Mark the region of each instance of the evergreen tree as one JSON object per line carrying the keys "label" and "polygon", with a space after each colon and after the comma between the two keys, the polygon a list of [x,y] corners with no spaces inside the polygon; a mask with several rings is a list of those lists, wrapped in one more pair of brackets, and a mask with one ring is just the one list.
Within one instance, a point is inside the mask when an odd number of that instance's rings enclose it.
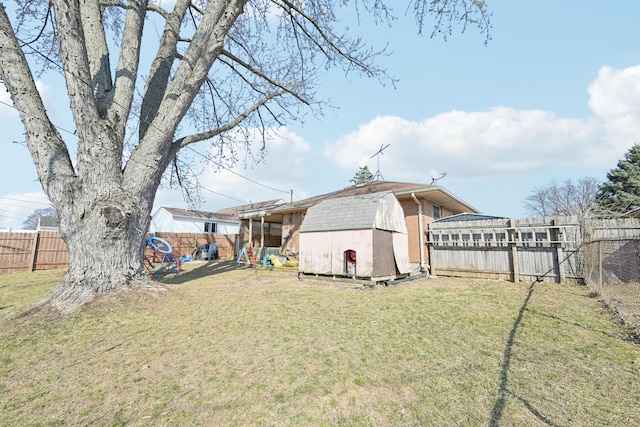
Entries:
{"label": "evergreen tree", "polygon": [[359,185],[366,184],[374,180],[374,176],[369,170],[368,166],[364,166],[359,169],[356,173],[354,177],[350,181],[355,186]]}
{"label": "evergreen tree", "polygon": [[600,186],[598,194],[598,201],[599,205],[609,210],[620,212],[624,212],[636,207],[640,207],[640,145],[636,144],[625,154],[624,158],[618,162],[617,167],[611,170],[607,175],[607,180]]}

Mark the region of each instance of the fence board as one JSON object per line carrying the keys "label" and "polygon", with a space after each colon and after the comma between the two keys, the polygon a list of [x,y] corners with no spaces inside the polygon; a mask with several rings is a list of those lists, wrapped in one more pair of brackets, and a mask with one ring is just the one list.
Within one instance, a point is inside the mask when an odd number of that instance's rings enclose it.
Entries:
{"label": "fence board", "polygon": [[518,220],[502,219],[433,223],[429,224],[428,241],[430,252],[431,270],[433,274],[502,279],[507,279],[516,281],[540,280],[560,282],[568,278],[580,279],[576,251],[580,235],[577,218],[573,217],[555,217]]}
{"label": "fence board", "polygon": [[[69,261],[69,256],[67,246],[57,231],[46,231],[20,231],[0,232],[0,274],[4,274],[22,271],[29,271],[67,268]],[[237,259],[237,235],[223,235],[188,233],[156,233],[156,235],[168,241],[179,255],[196,254],[196,248],[205,243],[216,243],[218,247],[218,255],[220,259],[231,260]]]}
{"label": "fence board", "polygon": [[27,232],[18,231],[0,232],[0,274],[22,271],[28,271],[32,269],[33,259],[32,253],[34,245],[37,239],[37,233],[34,231]]}
{"label": "fence board", "polygon": [[69,256],[66,244],[61,237],[58,231],[40,231],[38,237],[37,250],[33,266],[33,270],[45,270],[67,268],[69,261]]}
{"label": "fence board", "polygon": [[207,243],[215,243],[218,248],[218,258],[226,260],[232,260],[236,259],[237,253],[237,235],[231,235],[210,234],[196,233],[175,233],[159,232],[153,234],[163,239],[170,243],[177,254],[181,256],[186,256],[191,255],[198,256],[197,251],[200,246]]}

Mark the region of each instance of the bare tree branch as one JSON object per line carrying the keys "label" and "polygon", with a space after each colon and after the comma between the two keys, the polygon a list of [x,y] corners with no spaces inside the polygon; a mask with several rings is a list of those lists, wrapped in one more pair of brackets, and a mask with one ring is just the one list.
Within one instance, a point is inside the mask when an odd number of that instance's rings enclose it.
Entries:
{"label": "bare tree branch", "polygon": [[570,215],[583,216],[591,209],[596,200],[599,183],[594,177],[584,177],[578,179],[575,184],[572,180],[567,180],[561,184],[554,180],[549,183],[544,187],[535,187],[531,194],[527,197],[524,203],[524,207],[527,212],[535,216],[566,215]]}
{"label": "bare tree branch", "polygon": [[61,199],[55,190],[70,189],[75,178],[75,174],[67,148],[54,125],[50,122],[41,98],[30,72],[28,63],[19,45],[7,16],[4,6],[0,3],[0,60],[0,76],[6,87],[12,94],[20,92],[21,96],[12,96],[14,104],[25,127],[27,146],[34,160],[43,188],[52,201]]}
{"label": "bare tree branch", "polygon": [[[273,86],[278,88],[294,97],[304,104],[309,105],[311,102],[301,97],[297,92],[286,87],[282,84],[277,82],[259,70],[252,67],[250,65],[231,53],[223,49],[222,54],[257,76]],[[238,70],[230,62],[219,59],[220,61],[224,63],[232,69],[246,81],[249,85],[253,86],[253,84],[246,80]]]}
{"label": "bare tree branch", "polygon": [[135,88],[139,68],[143,29],[145,18],[145,9],[148,5],[148,0],[130,0],[127,10],[121,44],[121,50],[116,70],[115,83],[115,90],[113,94],[109,118],[121,140],[124,140],[127,121],[135,93]]}
{"label": "bare tree branch", "polygon": [[286,92],[282,91],[268,96],[245,110],[242,114],[239,115],[232,121],[214,129],[208,131],[190,135],[179,139],[172,144],[172,152],[176,152],[190,144],[212,138],[238,126],[241,123],[255,111],[275,97],[281,96]]}

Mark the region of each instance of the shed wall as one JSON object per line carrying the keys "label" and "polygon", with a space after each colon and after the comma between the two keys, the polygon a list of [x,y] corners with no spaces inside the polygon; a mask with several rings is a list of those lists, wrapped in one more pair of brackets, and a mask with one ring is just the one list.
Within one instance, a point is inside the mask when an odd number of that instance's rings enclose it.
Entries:
{"label": "shed wall", "polygon": [[394,253],[393,248],[393,232],[375,229],[372,230],[373,238],[373,254],[372,277],[381,277],[396,276],[396,270]]}
{"label": "shed wall", "polygon": [[299,234],[300,243],[299,270],[304,273],[330,275],[342,275],[346,274],[344,263],[344,252],[351,249],[356,251],[357,262],[356,267],[356,276],[369,277],[375,276],[373,269],[374,263],[372,230],[340,230],[329,232],[307,232]]}

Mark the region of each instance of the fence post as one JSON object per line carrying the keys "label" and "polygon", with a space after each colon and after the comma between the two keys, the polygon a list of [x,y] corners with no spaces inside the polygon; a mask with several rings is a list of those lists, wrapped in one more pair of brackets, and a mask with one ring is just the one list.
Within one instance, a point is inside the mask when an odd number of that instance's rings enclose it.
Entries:
{"label": "fence post", "polygon": [[511,253],[513,273],[513,279],[515,283],[520,282],[519,262],[517,245],[516,236],[517,236],[516,229],[516,219],[509,219],[508,239],[508,243],[511,247]]}
{"label": "fence post", "polygon": [[555,219],[551,219],[551,226],[553,227],[554,233],[552,234],[554,242],[556,256],[556,260],[558,271],[559,284],[565,282],[566,278],[563,260],[563,253],[564,253],[562,245],[561,240],[564,240],[563,235],[559,226],[557,226]]}
{"label": "fence post", "polygon": [[598,240],[598,289],[601,290],[603,286],[603,263],[602,244],[602,240]]}
{"label": "fence post", "polygon": [[428,266],[429,274],[433,276],[437,276],[436,269],[434,263],[434,253],[435,251],[433,242],[434,242],[433,238],[431,233],[431,235],[428,235],[427,242],[427,246]]}
{"label": "fence post", "polygon": [[35,271],[36,267],[36,257],[38,245],[39,245],[40,231],[35,231],[34,236],[31,247],[30,251],[29,270],[30,271]]}

